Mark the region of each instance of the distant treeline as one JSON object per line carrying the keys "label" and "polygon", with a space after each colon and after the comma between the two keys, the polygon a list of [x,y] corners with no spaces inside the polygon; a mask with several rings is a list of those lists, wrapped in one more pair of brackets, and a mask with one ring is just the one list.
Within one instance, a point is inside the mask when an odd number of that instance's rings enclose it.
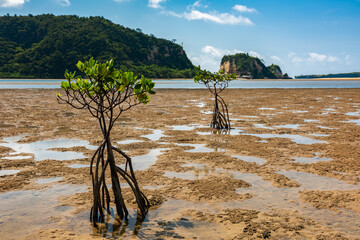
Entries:
{"label": "distant treeline", "polygon": [[303,75],[295,76],[296,79],[304,79],[321,78],[356,78],[360,77],[360,72],[354,72],[350,73],[345,73],[333,74],[315,75]]}
{"label": "distant treeline", "polygon": [[113,59],[117,68],[141,74],[151,78],[190,78],[194,76],[195,72],[194,66],[188,58],[182,46],[176,43],[175,39],[171,41],[157,38],[153,35],[144,34],[141,29],[134,30],[114,23],[102,17],[80,17],[71,15],[57,16],[48,14],[44,15],[13,16],[7,15],[0,18],[0,78],[63,78],[64,70],[76,71],[75,65],[79,60],[84,61],[92,57],[101,61]]}

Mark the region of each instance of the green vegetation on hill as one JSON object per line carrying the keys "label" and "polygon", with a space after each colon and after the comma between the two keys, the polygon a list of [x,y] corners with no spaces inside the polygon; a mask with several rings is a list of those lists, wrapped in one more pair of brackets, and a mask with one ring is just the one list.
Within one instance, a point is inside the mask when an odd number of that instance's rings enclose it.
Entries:
{"label": "green vegetation on hill", "polygon": [[226,74],[234,74],[238,77],[248,78],[253,79],[274,79],[285,78],[283,79],[289,78],[287,74],[282,74],[281,68],[277,65],[273,64],[267,67],[264,65],[263,61],[256,57],[251,56],[245,53],[239,53],[234,55],[227,55],[223,57],[221,61],[221,65],[220,69],[225,71]]}
{"label": "green vegetation on hill", "polygon": [[314,75],[305,75],[295,76],[296,79],[304,79],[321,78],[359,78],[360,76],[360,72],[354,72],[350,73],[346,73],[332,74]]}
{"label": "green vegetation on hill", "polygon": [[93,57],[101,61],[112,59],[117,63],[116,68],[126,71],[143,74],[147,77],[156,78],[192,78],[195,73],[194,67],[181,46],[171,41],[157,38],[152,35],[143,34],[140,29],[134,30],[114,23],[101,17],[79,17],[70,15],[62,16],[47,15],[29,16],[7,16],[0,17],[0,78],[63,78],[64,69],[76,70],[74,66],[78,60],[85,60]]}

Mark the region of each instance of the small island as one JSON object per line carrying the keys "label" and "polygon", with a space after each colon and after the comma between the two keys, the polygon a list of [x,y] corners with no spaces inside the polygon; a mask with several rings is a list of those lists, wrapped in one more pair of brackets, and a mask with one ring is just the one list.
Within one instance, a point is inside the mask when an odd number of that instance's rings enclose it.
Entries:
{"label": "small island", "polygon": [[246,53],[240,53],[233,55],[227,55],[222,58],[221,62],[220,71],[224,70],[226,74],[235,74],[238,78],[251,79],[291,79],[287,73],[283,74],[281,68],[277,65],[273,64],[267,67],[265,65],[262,60],[256,57],[251,56]]}

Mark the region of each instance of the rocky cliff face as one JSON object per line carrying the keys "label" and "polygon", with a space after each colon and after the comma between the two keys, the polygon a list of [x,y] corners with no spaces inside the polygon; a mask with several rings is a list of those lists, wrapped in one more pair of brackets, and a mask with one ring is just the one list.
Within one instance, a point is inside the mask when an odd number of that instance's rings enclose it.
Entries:
{"label": "rocky cliff face", "polygon": [[221,62],[220,70],[224,70],[226,74],[235,74],[238,78],[255,79],[279,79],[288,78],[286,73],[283,75],[281,70],[279,66],[274,64],[270,66],[266,67],[262,61],[259,58],[253,57],[243,53],[238,53],[240,54],[230,55],[224,56]]}

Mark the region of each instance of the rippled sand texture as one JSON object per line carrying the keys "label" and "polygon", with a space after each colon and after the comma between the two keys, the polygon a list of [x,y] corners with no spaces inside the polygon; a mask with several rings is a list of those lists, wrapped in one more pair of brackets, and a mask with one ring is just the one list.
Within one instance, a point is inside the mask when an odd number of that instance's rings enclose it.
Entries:
{"label": "rippled sand texture", "polygon": [[[66,105],[57,103],[55,95],[59,90],[8,90],[0,89],[0,239],[69,239],[110,238],[171,239],[175,238],[202,239],[290,238],[295,239],[356,239],[360,233],[360,89],[282,89],[226,90],[223,96],[228,105],[233,129],[228,132],[219,132],[209,128],[213,100],[207,90],[159,90],[147,106],[138,106],[123,114],[112,133],[113,143],[132,156],[138,180],[152,205],[145,221],[137,219],[133,196],[126,183],[122,183],[123,191],[131,212],[129,222],[115,220],[113,210],[107,218],[107,223],[93,228],[88,220],[92,197],[89,170],[89,159],[102,140],[96,120],[91,118],[86,111],[75,110]],[[120,158],[116,164],[120,165],[124,162]]]}

